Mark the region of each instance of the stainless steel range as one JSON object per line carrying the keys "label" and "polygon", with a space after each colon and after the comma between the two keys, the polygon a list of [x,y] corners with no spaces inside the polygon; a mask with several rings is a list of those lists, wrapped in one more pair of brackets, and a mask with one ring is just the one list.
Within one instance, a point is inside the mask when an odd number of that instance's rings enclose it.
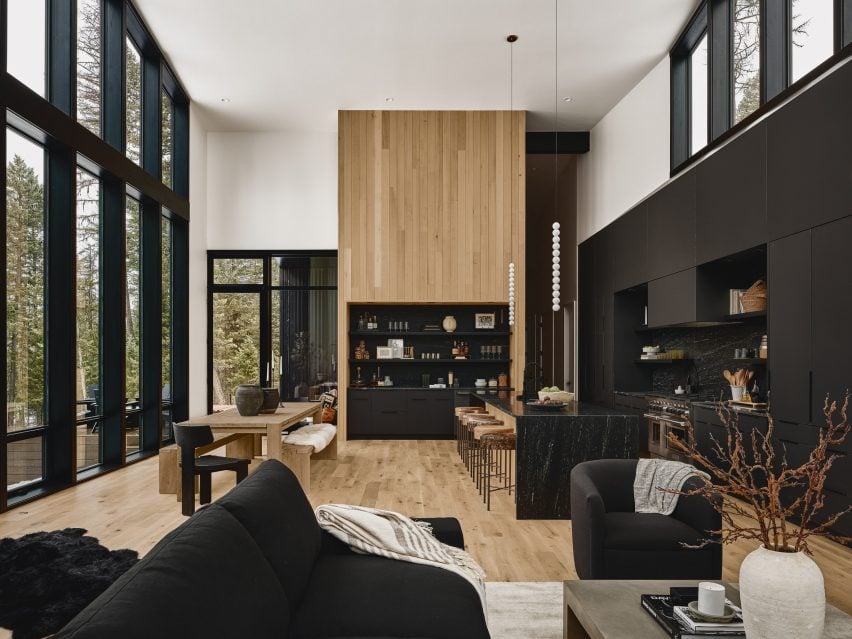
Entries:
{"label": "stainless steel range", "polygon": [[686,431],[690,415],[690,401],[699,398],[692,396],[680,397],[676,396],[654,395],[646,395],[647,407],[644,415],[648,420],[648,450],[652,455],[678,461],[687,461],[686,456],[673,448],[669,440],[669,433],[681,441],[686,439]]}

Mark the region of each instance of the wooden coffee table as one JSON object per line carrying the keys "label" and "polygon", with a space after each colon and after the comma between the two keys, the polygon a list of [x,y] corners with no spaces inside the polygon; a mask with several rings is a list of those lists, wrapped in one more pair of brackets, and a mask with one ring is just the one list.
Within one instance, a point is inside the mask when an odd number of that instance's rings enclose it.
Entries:
{"label": "wooden coffee table", "polygon": [[[563,639],[667,639],[668,635],[642,607],[640,600],[642,594],[668,594],[671,586],[695,587],[699,581],[638,580],[634,581],[604,580],[575,580],[564,582],[564,622]],[[846,639],[852,636],[852,618],[833,606],[827,604],[825,628],[822,639]],[[716,580],[710,580],[725,585],[728,599],[739,605],[739,592],[735,584]]]}

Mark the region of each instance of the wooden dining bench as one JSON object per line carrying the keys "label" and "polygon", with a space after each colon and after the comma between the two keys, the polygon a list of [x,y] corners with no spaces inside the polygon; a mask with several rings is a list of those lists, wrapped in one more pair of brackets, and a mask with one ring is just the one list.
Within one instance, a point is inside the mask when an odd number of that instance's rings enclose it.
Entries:
{"label": "wooden dining bench", "polygon": [[314,445],[295,444],[287,443],[287,433],[282,437],[281,450],[281,461],[293,471],[306,494],[310,491],[311,480],[310,465],[311,460],[336,460],[338,451],[336,426],[329,424],[322,425],[335,429],[335,433],[328,445],[319,451],[315,451]]}
{"label": "wooden dining bench", "polygon": [[[180,450],[176,443],[159,449],[159,494],[176,494],[179,502],[181,498],[180,465]],[[254,435],[234,433],[232,434],[214,434],[214,441],[210,444],[196,448],[196,455],[200,456],[227,445],[227,455],[231,457],[246,458],[251,459],[254,455]]]}

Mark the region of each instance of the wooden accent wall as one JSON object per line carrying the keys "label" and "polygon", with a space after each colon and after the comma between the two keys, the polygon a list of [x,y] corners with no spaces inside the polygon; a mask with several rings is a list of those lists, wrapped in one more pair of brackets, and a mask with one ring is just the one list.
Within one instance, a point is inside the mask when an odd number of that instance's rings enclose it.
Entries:
{"label": "wooden accent wall", "polygon": [[432,303],[508,303],[507,272],[511,260],[516,266],[516,322],[511,341],[511,383],[520,389],[524,356],[525,204],[525,111],[340,111],[339,116],[339,246],[339,378],[342,398],[339,419],[345,437],[345,392],[349,378],[349,303],[427,304]]}

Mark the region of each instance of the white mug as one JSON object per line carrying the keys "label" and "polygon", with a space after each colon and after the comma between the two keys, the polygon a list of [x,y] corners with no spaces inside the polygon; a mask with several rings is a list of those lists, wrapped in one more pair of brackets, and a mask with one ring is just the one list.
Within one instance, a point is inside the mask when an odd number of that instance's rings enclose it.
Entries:
{"label": "white mug", "polygon": [[726,591],[724,586],[720,584],[712,582],[699,582],[698,587],[698,609],[699,613],[710,616],[719,617],[723,616],[725,612]]}

